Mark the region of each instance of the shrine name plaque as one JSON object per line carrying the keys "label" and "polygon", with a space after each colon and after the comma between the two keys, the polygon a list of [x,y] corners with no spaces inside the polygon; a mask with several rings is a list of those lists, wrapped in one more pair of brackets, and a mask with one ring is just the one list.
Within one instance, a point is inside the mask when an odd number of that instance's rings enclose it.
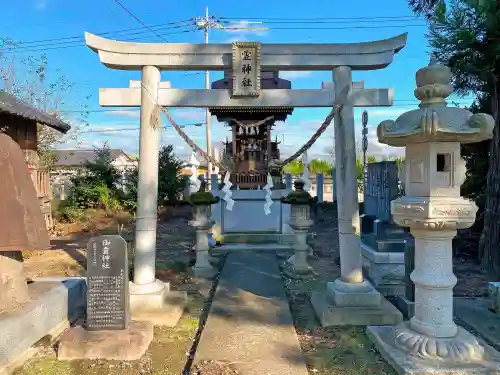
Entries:
{"label": "shrine name plaque", "polygon": [[129,282],[128,269],[127,242],[120,235],[103,235],[91,239],[88,244],[87,251],[87,310],[86,329],[90,331],[109,330],[125,330],[128,326],[130,316],[129,293],[128,288]]}
{"label": "shrine name plaque", "polygon": [[232,76],[233,84],[232,97],[258,97],[260,94],[261,67],[260,54],[261,52],[260,43],[256,42],[233,42],[232,47]]}

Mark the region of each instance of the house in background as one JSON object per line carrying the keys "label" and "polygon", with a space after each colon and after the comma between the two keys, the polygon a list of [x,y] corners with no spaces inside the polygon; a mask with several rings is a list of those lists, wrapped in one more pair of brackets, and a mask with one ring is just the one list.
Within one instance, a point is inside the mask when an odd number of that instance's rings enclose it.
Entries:
{"label": "house in background", "polygon": [[48,169],[40,166],[37,150],[38,142],[38,126],[47,126],[61,133],[66,133],[70,130],[71,126],[54,116],[39,110],[5,92],[0,90],[0,130],[11,137],[20,147],[23,150],[33,182],[35,186],[40,205],[48,228],[53,226],[51,211],[51,201],[52,197]]}
{"label": "house in background", "polygon": [[[57,149],[55,152],[55,162],[51,168],[51,177],[54,187],[53,191],[55,199],[63,200],[67,197],[69,190],[71,177],[78,174],[82,171],[82,166],[86,161],[91,162],[95,160],[96,155],[94,149]],[[110,149],[110,155],[112,159],[112,163],[121,173],[124,178],[127,170],[134,168],[138,166],[138,162],[137,158],[131,156],[120,149]]]}

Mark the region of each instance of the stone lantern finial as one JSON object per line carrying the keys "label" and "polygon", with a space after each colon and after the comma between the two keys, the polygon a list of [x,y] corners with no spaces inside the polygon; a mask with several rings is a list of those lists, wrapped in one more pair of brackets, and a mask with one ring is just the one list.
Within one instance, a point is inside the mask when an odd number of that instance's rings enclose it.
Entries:
{"label": "stone lantern finial", "polygon": [[416,81],[417,87],[414,92],[416,98],[422,101],[419,107],[435,105],[446,105],[445,99],[452,93],[453,87],[450,83],[452,76],[450,68],[437,62],[436,58],[431,58],[429,65],[417,71],[416,76]]}

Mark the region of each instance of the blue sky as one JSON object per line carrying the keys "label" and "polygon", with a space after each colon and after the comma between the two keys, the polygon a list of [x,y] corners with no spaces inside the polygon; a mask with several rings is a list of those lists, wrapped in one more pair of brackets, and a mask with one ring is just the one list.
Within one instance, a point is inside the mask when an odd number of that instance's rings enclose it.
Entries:
{"label": "blue sky", "polygon": [[[378,155],[401,154],[402,150],[381,145],[376,141],[375,128],[383,119],[394,119],[405,111],[416,108],[417,101],[413,96],[415,72],[429,62],[428,49],[425,37],[426,28],[424,20],[414,17],[408,8],[405,0],[376,1],[370,0],[358,0],[354,2],[328,1],[276,1],[192,0],[172,3],[155,0],[122,0],[120,1],[147,25],[160,25],[154,28],[170,42],[203,43],[202,31],[183,32],[192,29],[191,23],[171,24],[204,15],[207,5],[211,15],[235,20],[230,26],[248,25],[248,21],[263,21],[263,25],[252,25],[269,29],[264,31],[245,31],[211,30],[210,43],[226,43],[235,40],[250,40],[265,43],[346,43],[385,39],[405,32],[409,33],[407,45],[395,58],[394,63],[386,69],[366,72],[354,72],[354,80],[364,80],[366,88],[395,88],[395,100],[393,108],[369,108],[369,153]],[[112,148],[121,148],[130,153],[138,153],[138,110],[111,110],[98,107],[98,87],[127,87],[130,79],[140,79],[140,73],[111,70],[103,66],[95,53],[83,45],[83,31],[94,33],[115,32],[105,36],[125,41],[135,38],[145,42],[162,42],[160,38],[142,26],[113,0],[68,1],[64,0],[19,0],[4,3],[1,35],[22,43],[16,53],[17,61],[46,52],[48,59],[47,80],[54,80],[62,74],[75,83],[70,93],[66,95],[61,109],[65,118],[76,123],[80,117],[78,111],[83,103],[91,111],[87,119],[90,130],[78,135],[82,147],[100,146],[105,140]],[[282,142],[282,154],[287,155],[299,148],[308,136],[312,135],[329,111],[328,109],[296,109],[286,122],[278,124],[275,133]],[[281,74],[282,78],[291,79],[293,88],[321,88],[321,82],[331,80],[331,72],[289,72]],[[204,74],[186,74],[182,72],[162,72],[162,80],[170,80],[174,88],[204,88]],[[333,145],[333,125],[310,150],[310,157],[328,158],[327,151]],[[204,121],[204,109],[173,110],[174,117],[179,124],[191,124]],[[160,142],[174,144],[176,153],[185,158],[191,152],[171,127],[162,132]],[[205,149],[206,144],[204,127],[186,126],[185,131]],[[214,143],[230,135],[227,129],[212,117],[212,138]],[[222,78],[221,72],[211,72],[212,80]],[[356,121],[360,123],[362,109],[356,109]],[[358,124],[356,136],[359,140],[361,132]],[[326,21],[317,18],[332,18]]]}

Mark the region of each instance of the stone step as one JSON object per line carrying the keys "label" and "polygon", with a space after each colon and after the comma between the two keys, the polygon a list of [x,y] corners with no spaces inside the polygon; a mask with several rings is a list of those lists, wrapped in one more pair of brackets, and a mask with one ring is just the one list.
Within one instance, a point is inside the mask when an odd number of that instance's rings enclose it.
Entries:
{"label": "stone step", "polygon": [[293,251],[291,245],[271,243],[260,243],[262,244],[254,243],[233,243],[231,244],[225,244],[221,246],[213,248],[211,251],[212,253],[225,252],[233,252],[256,251],[261,251],[280,252]]}

